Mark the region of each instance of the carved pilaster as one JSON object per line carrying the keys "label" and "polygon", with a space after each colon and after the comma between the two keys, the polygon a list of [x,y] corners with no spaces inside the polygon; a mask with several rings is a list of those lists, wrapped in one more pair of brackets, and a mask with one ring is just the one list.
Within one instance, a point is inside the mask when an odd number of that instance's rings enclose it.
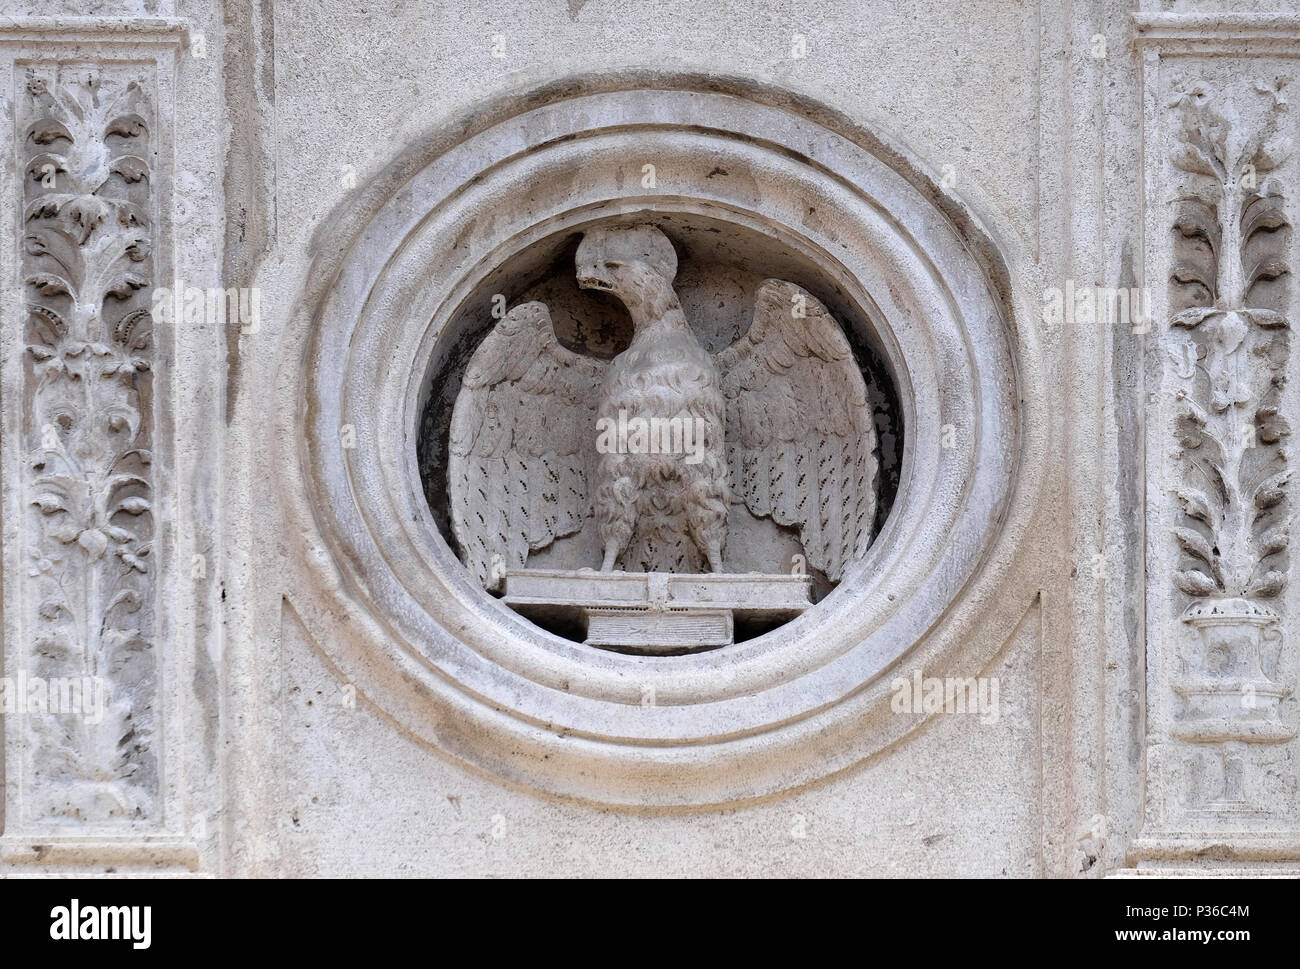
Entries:
{"label": "carved pilaster", "polygon": [[8,70],[15,175],[5,183],[16,255],[3,265],[19,296],[5,308],[5,563],[5,684],[21,704],[5,717],[5,810],[0,861],[49,865],[194,865],[194,849],[184,838],[183,805],[178,799],[176,663],[165,606],[175,569],[170,384],[170,327],[150,316],[154,288],[169,285],[170,137],[167,123],[174,49],[184,35],[175,24],[150,21],[138,36],[127,21],[0,23],[0,47]]}
{"label": "carved pilaster", "polygon": [[1297,644],[1287,630],[1295,609],[1289,581],[1293,465],[1290,442],[1294,417],[1291,344],[1293,135],[1295,120],[1286,103],[1295,63],[1283,56],[1234,60],[1236,33],[1263,29],[1251,20],[1219,27],[1233,36],[1202,36],[1176,18],[1163,18],[1146,53],[1147,273],[1166,280],[1154,343],[1148,356],[1147,721],[1147,798],[1144,831],[1129,853],[1131,862],[1144,866],[1200,864],[1211,847],[1220,864],[1294,862],[1297,807],[1295,676]]}
{"label": "carved pilaster", "polygon": [[152,549],[155,531],[153,502],[152,326],[146,291],[153,279],[149,146],[153,110],[134,71],[64,65],[25,69],[18,118],[24,176],[24,281],[28,288],[27,387],[29,403],[24,430],[26,534],[30,564],[26,596],[30,678],[79,680],[97,691],[88,709],[26,718],[33,735],[26,769],[43,779],[29,808],[37,819],[67,817],[95,823],[148,819],[157,812],[157,756],[154,748],[157,672]]}

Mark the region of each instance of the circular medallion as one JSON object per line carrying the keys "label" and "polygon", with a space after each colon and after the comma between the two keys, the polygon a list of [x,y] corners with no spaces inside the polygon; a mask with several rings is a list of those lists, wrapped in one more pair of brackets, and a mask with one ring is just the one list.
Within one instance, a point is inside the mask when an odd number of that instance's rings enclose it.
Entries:
{"label": "circular medallion", "polygon": [[[843,769],[887,742],[888,670],[909,651],[920,652],[983,562],[1007,511],[1022,437],[1015,338],[1007,310],[1005,271],[970,214],[943,196],[901,153],[824,111],[773,92],[677,79],[653,88],[627,79],[582,83],[486,112],[464,137],[425,160],[330,261],[303,376],[302,465],[315,520],[303,526],[330,554],[316,565],[321,587],[358,622],[321,644],[345,673],[397,722],[449,754],[523,785],[608,804],[689,806],[761,796]],[[632,344],[617,311],[581,302],[577,280],[600,281],[574,261],[584,238],[606,238],[598,265],[622,267],[628,238],[648,252],[645,232],[661,233],[677,256],[675,280],[658,256],[643,259],[672,284],[704,361],[751,332],[764,279],[785,281],[828,312],[874,396],[877,475],[868,544],[856,547],[837,530],[836,581],[824,583],[813,608],[723,648],[672,655],[640,655],[595,648],[533,621],[488,591],[495,583],[456,539],[454,490],[444,484],[454,463],[453,416],[476,350],[514,308],[543,305],[564,351],[607,366]],[[527,519],[524,558],[504,566],[566,572],[601,566],[588,547],[569,544],[563,556],[530,547],[527,529],[565,529]],[[789,545],[753,560],[764,575],[787,564]],[[960,651],[935,644],[925,660],[936,674]],[[547,479],[520,477],[536,501]],[[521,416],[483,410],[480,422]],[[728,538],[769,551],[769,540]],[[599,236],[641,226],[642,236]],[[521,310],[510,325],[532,325]]]}

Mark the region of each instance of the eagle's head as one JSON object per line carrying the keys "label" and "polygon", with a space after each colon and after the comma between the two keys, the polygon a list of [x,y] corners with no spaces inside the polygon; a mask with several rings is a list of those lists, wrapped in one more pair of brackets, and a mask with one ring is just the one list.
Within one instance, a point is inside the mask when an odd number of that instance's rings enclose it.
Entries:
{"label": "eagle's head", "polygon": [[663,232],[653,225],[644,224],[624,227],[597,227],[586,231],[576,253],[577,282],[583,288],[611,292],[628,305],[644,301],[650,295],[646,290],[669,289],[677,271],[677,257],[671,242]]}

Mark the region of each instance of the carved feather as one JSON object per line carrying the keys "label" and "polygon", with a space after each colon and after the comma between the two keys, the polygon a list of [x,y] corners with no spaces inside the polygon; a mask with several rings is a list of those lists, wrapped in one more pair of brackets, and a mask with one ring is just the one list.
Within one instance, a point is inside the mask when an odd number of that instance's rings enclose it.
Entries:
{"label": "carved feather", "polygon": [[742,499],[752,513],[798,529],[808,562],[838,582],[846,568],[863,557],[870,542],[875,518],[878,464],[876,434],[864,382],[844,333],[823,305],[803,289],[786,281],[766,280],[759,288],[750,332],[715,357],[727,403],[728,451],[734,495]]}
{"label": "carved feather", "polygon": [[607,364],[569,351],[557,342],[547,307],[536,301],[515,306],[492,330],[476,350],[466,370],[451,420],[449,473],[451,523],[465,564],[488,590],[498,586],[504,569],[523,567],[529,552],[544,548],[558,538],[580,531],[591,512],[587,451],[595,448],[596,399]]}

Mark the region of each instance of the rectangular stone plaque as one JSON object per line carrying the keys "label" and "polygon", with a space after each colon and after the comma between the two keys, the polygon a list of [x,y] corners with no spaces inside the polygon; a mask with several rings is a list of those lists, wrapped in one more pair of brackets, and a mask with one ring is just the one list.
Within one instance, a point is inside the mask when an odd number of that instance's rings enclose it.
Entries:
{"label": "rectangular stone plaque", "polygon": [[749,574],[688,574],[539,570],[515,570],[506,574],[504,602],[529,618],[579,618],[585,626],[587,644],[635,652],[674,652],[730,645],[734,640],[734,619],[790,619],[811,607],[811,580],[808,576]]}

